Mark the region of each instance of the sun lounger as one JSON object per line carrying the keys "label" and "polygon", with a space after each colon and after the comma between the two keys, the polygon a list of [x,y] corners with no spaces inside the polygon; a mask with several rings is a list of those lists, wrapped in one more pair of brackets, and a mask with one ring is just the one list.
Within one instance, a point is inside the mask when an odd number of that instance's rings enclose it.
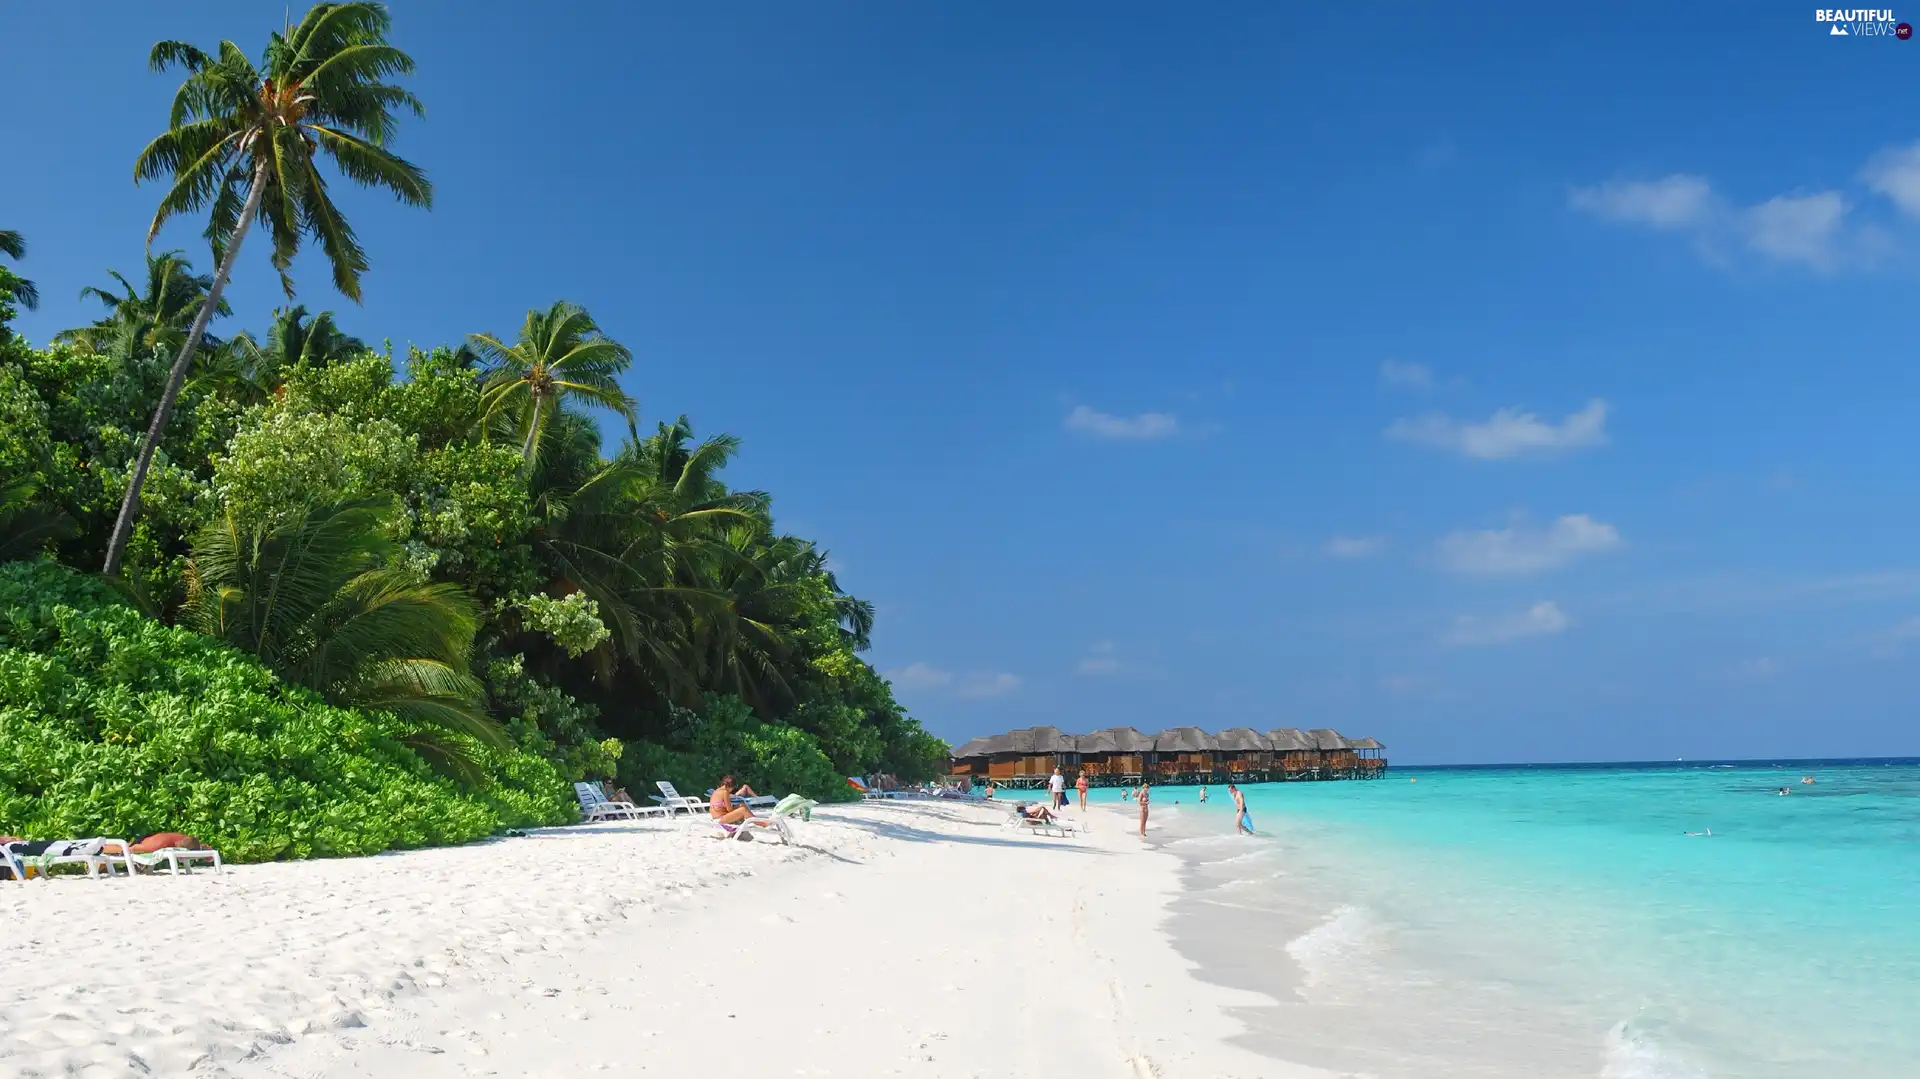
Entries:
{"label": "sun lounger", "polygon": [[5,869],[10,879],[16,882],[24,883],[26,875],[24,867],[8,847],[0,846],[0,867]]}
{"label": "sun lounger", "polygon": [[782,844],[791,845],[794,841],[790,825],[784,815],[767,818],[750,818],[737,824],[723,824],[714,818],[708,818],[719,833],[715,838],[736,839],[759,839],[767,841],[776,836]]}
{"label": "sun lounger", "polygon": [[[116,865],[131,875],[134,866],[126,852],[128,845],[124,840],[101,837],[82,841],[62,841],[37,854],[8,851],[7,860],[9,870],[22,880],[28,870],[43,878],[50,876],[54,869],[65,866],[79,866],[84,868],[88,877],[111,876]],[[109,854],[106,849],[115,845],[121,853]]]}
{"label": "sun lounger", "polygon": [[[771,796],[756,795],[744,798],[736,797],[731,800],[735,806],[744,805],[750,808],[769,808],[777,805],[781,799]],[[707,793],[710,800],[714,791],[710,789]]]}
{"label": "sun lounger", "polygon": [[126,857],[132,865],[153,872],[158,872],[163,865],[171,875],[180,875],[184,864],[191,872],[191,863],[200,862],[211,866],[215,873],[221,873],[223,864],[219,851],[208,849],[164,848],[157,851],[146,853],[129,852]]}
{"label": "sun lounger", "polygon": [[667,811],[658,807],[639,807],[629,802],[609,800],[601,789],[595,783],[577,782],[573,784],[583,818],[590,822],[614,819],[639,819],[655,815],[664,815]]}
{"label": "sun lounger", "polygon": [[657,781],[656,785],[661,792],[661,796],[652,796],[652,800],[658,802],[669,814],[684,810],[690,815],[696,816],[706,811],[707,803],[698,799],[680,795],[672,784],[666,781]]}
{"label": "sun lounger", "polygon": [[1075,822],[1056,814],[1052,820],[1032,818],[1015,808],[1010,814],[1006,824],[1031,833],[1046,835],[1057,835],[1063,838],[1070,838],[1078,835],[1079,829]]}

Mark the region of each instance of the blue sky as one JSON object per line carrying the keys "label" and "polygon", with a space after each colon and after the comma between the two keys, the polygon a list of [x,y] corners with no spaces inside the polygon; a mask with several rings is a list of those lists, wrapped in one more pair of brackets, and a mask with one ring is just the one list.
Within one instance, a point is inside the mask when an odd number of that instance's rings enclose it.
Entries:
{"label": "blue sky", "polygon": [[[428,344],[517,327],[525,310],[564,297],[584,304],[639,357],[630,383],[648,421],[679,414],[746,439],[734,481],[774,491],[782,526],[827,544],[847,586],[880,608],[875,660],[930,729],[954,740],[1015,726],[1323,726],[1379,736],[1403,762],[1920,753],[1920,600],[1912,299],[1920,257],[1920,125],[1910,109],[1920,43],[1830,36],[1803,6],[1610,6],[1567,19],[1533,4],[1444,14],[1353,5],[937,4],[458,4],[400,2],[394,14],[429,111],[397,144],[437,182],[431,214],[344,194],[374,263],[361,309],[333,293],[314,258],[295,265],[303,300],[362,336]],[[133,155],[161,127],[173,81],[143,67],[153,39],[236,40],[256,53],[278,6],[212,2],[180,8],[7,5],[0,224],[25,231],[44,307],[19,325],[36,342],[82,318],[77,289],[135,267],[158,190],[130,183]],[[240,324],[260,327],[279,297],[263,251],[247,253],[233,293]],[[162,236],[205,263],[195,223]]]}

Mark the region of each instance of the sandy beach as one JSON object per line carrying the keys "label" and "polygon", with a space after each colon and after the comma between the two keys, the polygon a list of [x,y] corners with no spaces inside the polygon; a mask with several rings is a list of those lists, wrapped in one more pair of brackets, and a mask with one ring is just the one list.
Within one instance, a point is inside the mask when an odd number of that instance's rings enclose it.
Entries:
{"label": "sandy beach", "polygon": [[1177,859],[1142,845],[1118,810],[1095,809],[1090,834],[1072,840],[1015,834],[998,808],[907,801],[824,808],[796,827],[798,846],[714,841],[703,822],[601,823],[472,845],[367,858],[236,867],[221,875],[105,881],[61,880],[0,887],[10,960],[0,987],[0,1076],[573,1076],[586,1072],[682,1076],[715,1069],[742,1075],[967,1077],[995,1075],[1304,1077],[1328,1074],[1256,1056],[1225,1041],[1241,1031],[1226,1009],[1260,1006],[1266,998],[1197,981],[1162,929],[1179,884]]}

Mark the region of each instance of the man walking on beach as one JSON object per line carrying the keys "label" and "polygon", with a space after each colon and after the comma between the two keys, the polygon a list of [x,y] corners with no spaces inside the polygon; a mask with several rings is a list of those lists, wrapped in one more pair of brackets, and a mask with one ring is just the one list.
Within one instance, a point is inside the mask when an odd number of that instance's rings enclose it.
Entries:
{"label": "man walking on beach", "polygon": [[1065,804],[1064,790],[1065,784],[1063,774],[1057,766],[1048,781],[1051,805],[1056,810],[1064,808]]}
{"label": "man walking on beach", "polygon": [[1234,784],[1229,783],[1228,788],[1233,800],[1236,812],[1236,834],[1254,834],[1251,824],[1250,816],[1245,806],[1244,795]]}

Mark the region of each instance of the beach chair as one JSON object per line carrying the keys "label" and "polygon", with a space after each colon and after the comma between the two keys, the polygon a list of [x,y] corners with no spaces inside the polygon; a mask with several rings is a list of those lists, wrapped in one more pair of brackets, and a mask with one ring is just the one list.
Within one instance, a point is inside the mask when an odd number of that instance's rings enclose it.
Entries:
{"label": "beach chair", "polygon": [[[87,878],[111,876],[116,865],[129,875],[133,874],[133,863],[127,849],[130,844],[120,839],[100,837],[80,842],[83,846],[80,850],[63,849],[56,853],[50,850],[39,854],[23,854],[8,852],[8,867],[23,879],[25,870],[32,869],[42,878],[50,877],[54,869],[65,866],[79,866],[85,869]],[[104,853],[106,847],[118,843],[121,854]]]}
{"label": "beach chair", "polygon": [[786,816],[775,816],[764,818],[751,818],[738,824],[723,824],[714,818],[708,818],[718,833],[714,838],[747,840],[757,838],[766,841],[769,834],[778,838],[783,845],[792,845],[794,841],[792,830]]}
{"label": "beach chair", "polygon": [[598,785],[585,782],[577,782],[573,784],[583,818],[589,822],[617,819],[639,819],[655,815],[664,815],[666,811],[657,807],[640,808],[629,802],[610,801]]}
{"label": "beach chair", "polygon": [[222,857],[216,849],[164,848],[157,851],[145,853],[128,852],[126,858],[132,867],[142,868],[156,874],[164,865],[170,875],[181,875],[183,865],[191,873],[191,864],[197,862],[209,865],[217,875],[223,871]]}
{"label": "beach chair", "polygon": [[25,868],[13,854],[9,847],[0,846],[0,867],[6,870],[11,880],[24,884],[26,877]]}
{"label": "beach chair", "polygon": [[[744,798],[733,798],[733,805],[744,805],[750,808],[770,808],[776,806],[781,799],[771,796],[761,795],[756,795]],[[707,794],[710,801],[714,789],[709,789]]]}
{"label": "beach chair", "polygon": [[656,785],[662,794],[658,796],[651,796],[654,801],[661,803],[661,807],[670,815],[684,809],[691,817],[703,814],[707,808],[707,803],[701,800],[680,795],[672,784],[666,781],[657,781]]}
{"label": "beach chair", "polygon": [[1033,834],[1054,835],[1064,838],[1073,838],[1079,834],[1079,829],[1075,822],[1057,815],[1051,820],[1035,819],[1020,811],[1016,804],[1004,825]]}

